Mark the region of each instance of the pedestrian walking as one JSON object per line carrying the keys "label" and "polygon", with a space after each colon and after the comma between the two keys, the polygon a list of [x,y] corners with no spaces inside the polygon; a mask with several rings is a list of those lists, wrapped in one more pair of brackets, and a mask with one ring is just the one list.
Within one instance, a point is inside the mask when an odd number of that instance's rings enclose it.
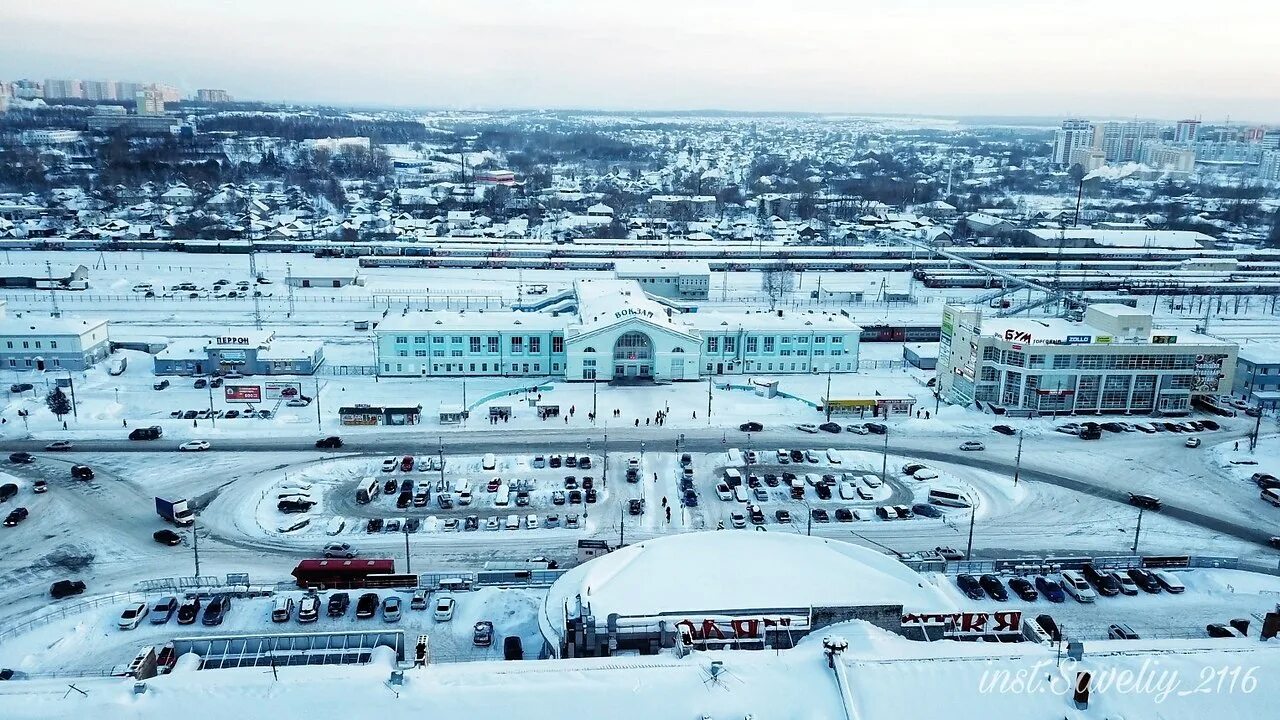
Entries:
{"label": "pedestrian walking", "polygon": [[68,428],[67,423],[65,420],[62,423],[64,430]]}
{"label": "pedestrian walking", "polygon": [[571,406],[569,410],[569,415],[572,416],[574,415],[576,410],[576,406],[572,405]]}
{"label": "pedestrian walking", "polygon": [[645,424],[647,427],[650,423],[650,420],[647,416],[645,419]]}
{"label": "pedestrian walking", "polygon": [[697,419],[697,415],[696,411],[697,410],[693,411],[692,416],[693,419]]}
{"label": "pedestrian walking", "polygon": [[1237,451],[1239,450],[1239,443],[1237,440],[1234,444],[1234,450]]}
{"label": "pedestrian walking", "polygon": [[567,425],[569,421],[569,416],[564,416],[564,420]]}
{"label": "pedestrian walking", "polygon": [[127,427],[127,419],[122,419],[122,421],[123,427]]}

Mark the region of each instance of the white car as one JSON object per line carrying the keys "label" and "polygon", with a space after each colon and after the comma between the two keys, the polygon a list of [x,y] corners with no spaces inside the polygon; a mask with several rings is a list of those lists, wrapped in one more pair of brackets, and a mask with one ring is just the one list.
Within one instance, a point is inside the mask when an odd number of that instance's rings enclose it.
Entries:
{"label": "white car", "polygon": [[539,526],[539,522],[537,514],[528,514],[525,519],[525,525],[526,529],[537,529]]}
{"label": "white car", "polygon": [[494,531],[498,530],[500,526],[500,522],[496,516],[492,516],[486,519],[485,526],[485,530]]}
{"label": "white car", "polygon": [[826,455],[829,463],[834,464],[842,464],[842,457],[838,451],[833,448],[826,449]]}
{"label": "white car", "polygon": [[963,451],[981,451],[985,450],[984,444],[978,441],[971,441],[973,440],[962,443],[958,448]]}
{"label": "white car", "polygon": [[329,558],[355,558],[358,554],[357,550],[349,544],[344,542],[328,543],[323,550],[324,557]]}
{"label": "white car", "polygon": [[301,599],[298,606],[298,622],[303,624],[315,622],[319,619],[320,604],[319,597],[313,594],[308,594]]}
{"label": "white car", "polygon": [[880,477],[873,474],[865,474],[861,476],[861,481],[870,488],[875,489],[882,486],[882,481]]}
{"label": "white car", "polygon": [[725,483],[722,482],[717,484],[716,489],[717,496],[722,500],[727,501],[733,500],[733,493],[729,486]]}
{"label": "white car", "polygon": [[532,463],[532,467],[536,469],[540,469],[545,468],[546,464],[546,457],[542,455],[538,455],[533,458]]}
{"label": "white car", "polygon": [[845,426],[845,430],[850,433],[861,435],[866,435],[870,432],[862,425],[850,424]]}
{"label": "white car", "polygon": [[913,475],[914,479],[921,481],[936,479],[940,476],[936,471],[928,468],[923,468],[916,471]]}
{"label": "white car", "polygon": [[193,440],[181,444],[178,449],[181,451],[204,451],[210,449],[211,446],[209,442],[204,440]]}
{"label": "white car", "polygon": [[385,458],[382,463],[381,470],[383,472],[394,472],[399,466],[401,460],[397,457]]}
{"label": "white car", "polygon": [[146,603],[135,603],[128,606],[122,613],[118,622],[118,628],[122,630],[129,630],[136,629],[148,613],[148,607]]}
{"label": "white car", "polygon": [[806,433],[815,434],[819,431],[817,426],[813,424],[801,424],[796,426],[796,429]]}
{"label": "white car", "polygon": [[482,459],[482,468],[485,470],[494,470],[496,467],[496,456],[492,453],[486,453]]}
{"label": "white car", "polygon": [[383,599],[382,608],[382,617],[385,622],[398,622],[401,618],[401,600],[398,596],[390,595]]}
{"label": "white car", "polygon": [[851,500],[858,496],[853,484],[848,482],[842,482],[839,486],[839,497],[844,500]]}
{"label": "white car", "polygon": [[733,512],[731,515],[731,523],[733,527],[741,529],[746,527],[746,518],[744,514],[740,512]]}
{"label": "white car", "polygon": [[442,596],[437,598],[433,614],[433,618],[439,622],[446,622],[452,619],[456,602],[454,598],[450,596]]}
{"label": "white car", "polygon": [[874,499],[874,495],[869,489],[859,486],[856,489],[857,494],[859,499],[867,501]]}
{"label": "white car", "polygon": [[1185,447],[1190,448],[1198,448],[1201,444],[1201,439],[1198,437],[1190,437],[1184,443]]}

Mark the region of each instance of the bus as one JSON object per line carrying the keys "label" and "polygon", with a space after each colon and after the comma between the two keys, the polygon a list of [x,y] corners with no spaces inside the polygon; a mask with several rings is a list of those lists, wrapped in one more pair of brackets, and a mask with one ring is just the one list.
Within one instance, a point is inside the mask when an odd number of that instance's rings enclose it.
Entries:
{"label": "bus", "polygon": [[936,488],[930,490],[928,498],[929,502],[933,504],[952,507],[962,508],[966,508],[970,507],[972,503],[965,493],[955,489],[949,488]]}
{"label": "bus", "polygon": [[381,586],[381,580],[386,576],[395,574],[394,560],[390,559],[309,559],[300,561],[291,573],[300,588],[355,588],[375,586]]}

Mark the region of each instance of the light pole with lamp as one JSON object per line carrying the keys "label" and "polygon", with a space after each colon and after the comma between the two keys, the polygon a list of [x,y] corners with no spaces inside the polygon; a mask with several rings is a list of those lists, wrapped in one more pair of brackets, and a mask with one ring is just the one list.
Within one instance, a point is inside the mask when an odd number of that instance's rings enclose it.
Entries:
{"label": "light pole with lamp", "polygon": [[971,505],[970,522],[968,532],[968,538],[966,547],[965,560],[971,559],[972,551],[973,539],[976,521],[976,512],[977,508],[980,503],[980,497],[976,497],[972,506]]}
{"label": "light pole with lamp", "polygon": [[887,484],[887,452],[889,440],[889,430],[886,425],[882,455],[882,467],[881,482]]}
{"label": "light pole with lamp", "polygon": [[1132,548],[1132,552],[1135,556],[1138,552],[1138,549],[1143,516],[1145,508],[1139,507],[1139,511]]}

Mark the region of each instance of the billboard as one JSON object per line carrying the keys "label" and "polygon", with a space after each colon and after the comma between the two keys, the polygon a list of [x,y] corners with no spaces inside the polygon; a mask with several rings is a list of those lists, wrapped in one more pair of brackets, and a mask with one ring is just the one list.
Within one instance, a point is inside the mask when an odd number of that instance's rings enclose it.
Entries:
{"label": "billboard", "polygon": [[938,627],[942,628],[942,636],[959,639],[981,637],[991,635],[1017,635],[1021,634],[1022,618],[1022,611],[907,613],[901,617],[902,626]]}
{"label": "billboard", "polygon": [[264,397],[268,400],[288,399],[298,397],[301,393],[301,382],[267,381],[264,385]]}
{"label": "billboard", "polygon": [[259,385],[238,385],[226,384],[224,387],[224,398],[226,402],[232,402],[253,403],[262,401],[262,387]]}

